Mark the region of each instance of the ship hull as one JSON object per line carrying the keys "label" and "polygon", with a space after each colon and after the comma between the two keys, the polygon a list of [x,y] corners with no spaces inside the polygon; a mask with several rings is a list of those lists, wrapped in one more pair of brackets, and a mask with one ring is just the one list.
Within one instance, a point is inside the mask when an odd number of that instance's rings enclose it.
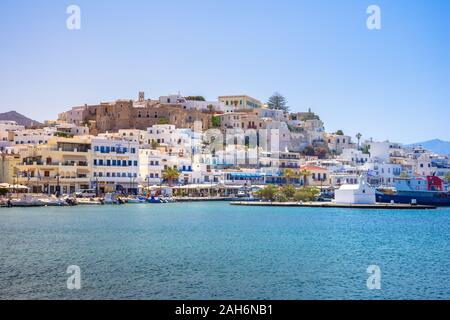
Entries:
{"label": "ship hull", "polygon": [[418,205],[422,205],[445,206],[450,206],[450,193],[431,193],[426,195],[422,193],[423,194],[399,193],[393,194],[389,194],[377,192],[376,197],[377,202],[384,203],[392,203],[390,202],[405,204],[411,204],[414,199]]}

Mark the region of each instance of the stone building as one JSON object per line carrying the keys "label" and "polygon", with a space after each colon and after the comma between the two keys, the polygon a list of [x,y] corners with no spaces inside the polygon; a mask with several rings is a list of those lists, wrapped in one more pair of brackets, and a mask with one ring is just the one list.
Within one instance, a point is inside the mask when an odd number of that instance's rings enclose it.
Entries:
{"label": "stone building", "polygon": [[[139,101],[137,104],[132,100],[118,100],[111,103],[103,103],[96,105],[85,106],[80,114],[83,119],[77,118],[76,124],[85,124],[89,125],[91,134],[95,134],[107,132],[115,132],[121,129],[139,129],[143,130],[156,124],[172,124],[179,128],[187,128],[194,129],[194,122],[201,121],[203,131],[210,127],[212,119],[212,113],[198,110],[186,110],[182,106],[174,104],[164,104],[154,100]],[[78,110],[79,106],[59,116],[70,123],[73,118],[66,115],[73,113],[73,110]]]}

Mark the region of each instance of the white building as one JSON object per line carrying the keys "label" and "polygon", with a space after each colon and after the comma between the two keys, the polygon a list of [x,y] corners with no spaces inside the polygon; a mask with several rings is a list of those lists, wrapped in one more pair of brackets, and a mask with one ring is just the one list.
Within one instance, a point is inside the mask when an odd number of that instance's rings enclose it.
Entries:
{"label": "white building", "polygon": [[335,190],[335,204],[375,204],[376,202],[375,189],[366,183],[364,179],[360,178],[360,182],[357,184],[348,184],[342,185],[339,189]]}
{"label": "white building", "polygon": [[55,125],[57,132],[60,132],[75,136],[79,136],[88,135],[90,131],[88,126],[80,126],[73,123],[60,123],[56,125]]}
{"label": "white building", "polygon": [[14,132],[14,136],[13,140],[14,145],[25,145],[29,144],[34,145],[47,144],[49,139],[54,136],[57,130],[55,127],[46,127],[42,129],[27,129]]}
{"label": "white building", "polygon": [[387,141],[382,142],[368,141],[365,144],[369,146],[370,155],[373,161],[384,162],[388,162],[390,157],[400,157],[404,155],[404,151],[401,144]]}
{"label": "white building", "polygon": [[4,120],[0,120],[0,132],[15,131],[25,130],[25,127],[17,124],[17,122],[13,121]]}
{"label": "white building", "polygon": [[367,162],[360,168],[364,171],[367,172],[368,180],[371,185],[376,186],[392,186],[394,182],[394,178],[399,177],[402,171],[402,167],[400,164],[379,162]]}
{"label": "white building", "polygon": [[164,169],[163,156],[159,150],[147,149],[139,149],[139,174],[140,180],[144,185],[148,186],[155,185],[159,185],[162,181],[162,173]]}
{"label": "white building", "polygon": [[139,186],[139,144],[135,142],[124,140],[117,140],[101,138],[94,138],[92,141],[92,180],[94,187],[98,188],[101,193],[118,191],[128,193],[137,193]]}
{"label": "white building", "polygon": [[339,159],[352,164],[357,165],[363,164],[369,161],[371,155],[363,153],[361,150],[359,150],[351,148],[346,148],[344,149],[343,149]]}

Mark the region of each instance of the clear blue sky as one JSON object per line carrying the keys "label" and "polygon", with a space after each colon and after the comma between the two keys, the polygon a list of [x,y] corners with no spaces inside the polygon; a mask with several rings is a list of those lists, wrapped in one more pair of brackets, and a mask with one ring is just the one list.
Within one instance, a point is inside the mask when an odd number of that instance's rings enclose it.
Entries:
{"label": "clear blue sky", "polygon": [[[245,93],[265,101],[276,90],[286,96],[292,109],[300,111],[310,107],[322,117],[329,132],[341,129],[352,135],[359,131],[367,138],[386,139],[407,143],[436,138],[450,140],[450,1],[403,0],[279,1],[227,0],[104,1],[98,0],[40,1],[0,0],[0,112],[15,110],[37,120],[52,119],[60,112],[77,105],[137,96],[138,90],[144,90],[148,98],[179,91],[186,95],[203,95],[209,100],[221,95]],[[371,3],[381,6],[382,30],[370,32],[366,27],[366,9]],[[80,32],[66,30],[66,7],[71,4],[78,4],[82,11]]]}

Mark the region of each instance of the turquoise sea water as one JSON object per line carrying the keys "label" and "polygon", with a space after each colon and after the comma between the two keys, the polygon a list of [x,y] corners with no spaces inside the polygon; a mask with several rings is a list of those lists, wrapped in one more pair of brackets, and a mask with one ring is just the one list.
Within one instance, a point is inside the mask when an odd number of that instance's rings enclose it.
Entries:
{"label": "turquoise sea water", "polygon": [[[188,203],[60,208],[0,208],[0,299],[268,299],[450,299],[450,208],[427,211],[390,211],[311,208],[236,207],[223,203]],[[68,290],[66,269],[69,265],[78,265],[81,269],[81,290]],[[366,270],[369,265],[378,265],[381,269],[381,290],[368,290],[366,283],[368,276]]]}

